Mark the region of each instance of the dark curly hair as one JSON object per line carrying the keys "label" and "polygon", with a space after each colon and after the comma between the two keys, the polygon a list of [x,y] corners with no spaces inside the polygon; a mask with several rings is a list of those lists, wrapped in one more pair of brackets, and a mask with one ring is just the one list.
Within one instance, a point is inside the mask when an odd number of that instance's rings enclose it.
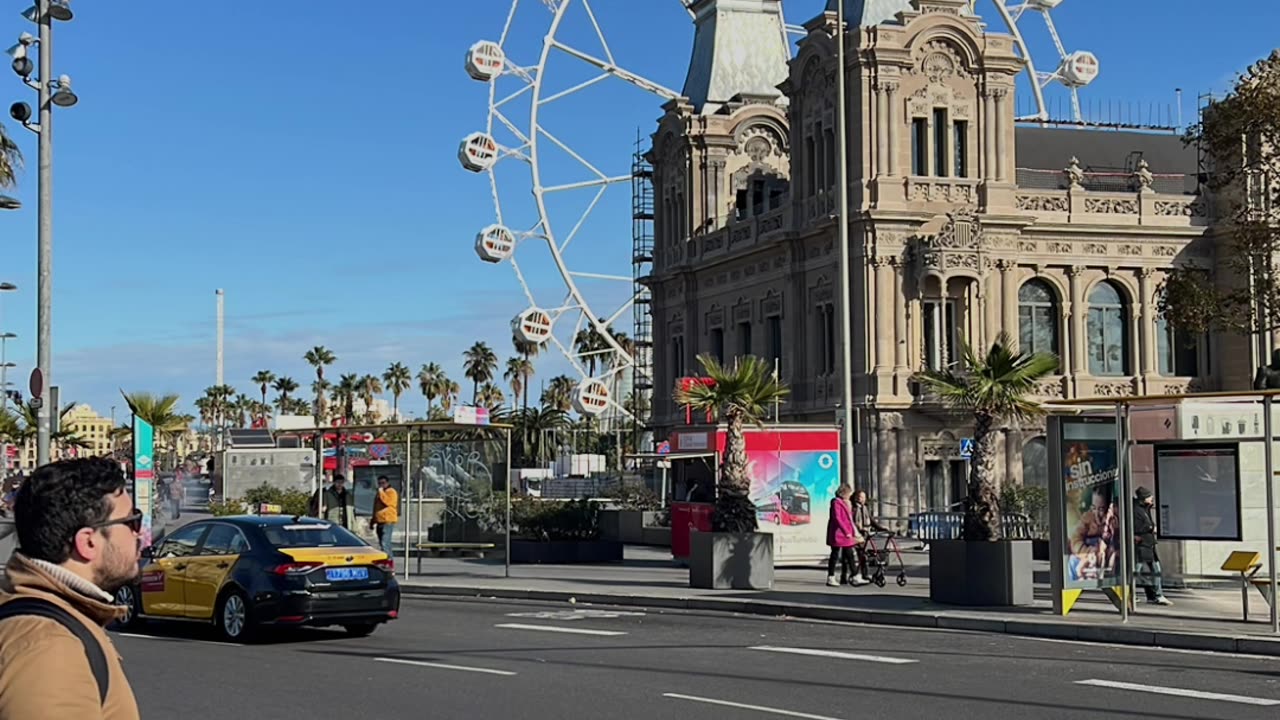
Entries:
{"label": "dark curly hair", "polygon": [[109,498],[126,487],[126,479],[119,465],[109,458],[82,458],[55,462],[37,469],[18,491],[14,503],[14,519],[20,550],[25,556],[58,564],[65,562],[70,555],[74,537],[81,529],[104,522],[111,516],[112,504]]}

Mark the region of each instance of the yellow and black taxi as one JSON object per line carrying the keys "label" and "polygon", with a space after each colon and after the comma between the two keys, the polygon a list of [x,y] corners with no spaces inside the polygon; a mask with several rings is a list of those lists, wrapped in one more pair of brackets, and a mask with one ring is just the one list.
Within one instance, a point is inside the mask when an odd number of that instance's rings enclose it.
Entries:
{"label": "yellow and black taxi", "polygon": [[178,528],[153,547],[144,550],[139,580],[118,590],[116,600],[131,610],[121,624],[127,627],[143,621],[183,621],[211,623],[227,641],[245,641],[263,627],[342,626],[351,635],[366,635],[398,615],[400,596],[392,559],[344,528],[320,519],[274,515],[248,515],[200,520]]}

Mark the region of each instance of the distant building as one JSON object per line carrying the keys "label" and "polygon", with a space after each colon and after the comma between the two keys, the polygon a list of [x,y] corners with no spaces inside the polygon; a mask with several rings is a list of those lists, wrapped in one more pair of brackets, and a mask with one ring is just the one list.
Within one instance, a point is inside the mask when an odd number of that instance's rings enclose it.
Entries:
{"label": "distant building", "polygon": [[87,448],[75,449],[76,454],[83,457],[109,455],[112,451],[112,441],[111,434],[113,426],[111,419],[99,415],[91,406],[82,404],[75,406],[61,418],[61,430],[74,433],[79,439],[88,444]]}

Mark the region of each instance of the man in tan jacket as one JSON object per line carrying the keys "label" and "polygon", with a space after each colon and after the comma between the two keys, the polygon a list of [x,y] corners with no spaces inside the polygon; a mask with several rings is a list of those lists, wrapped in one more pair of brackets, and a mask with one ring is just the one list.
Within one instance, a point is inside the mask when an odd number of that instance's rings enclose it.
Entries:
{"label": "man in tan jacket", "polygon": [[14,517],[20,547],[9,560],[0,583],[0,720],[39,718],[73,718],[77,720],[133,720],[140,717],[136,701],[105,627],[124,612],[113,600],[114,591],[138,576],[140,514],[135,511],[119,466],[106,457],[61,461],[38,469],[17,493]]}

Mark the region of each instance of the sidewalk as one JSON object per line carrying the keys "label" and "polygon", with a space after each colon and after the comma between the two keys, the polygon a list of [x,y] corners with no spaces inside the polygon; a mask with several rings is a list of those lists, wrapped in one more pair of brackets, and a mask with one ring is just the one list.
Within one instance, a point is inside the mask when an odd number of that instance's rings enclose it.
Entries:
{"label": "sidewalk", "polygon": [[1280,636],[1270,635],[1269,608],[1256,591],[1250,590],[1250,623],[1241,622],[1241,590],[1229,586],[1167,590],[1174,607],[1156,607],[1140,602],[1127,625],[1121,623],[1119,613],[1101,593],[1085,593],[1066,618],[1053,615],[1047,563],[1037,563],[1036,604],[1023,608],[958,608],[929,602],[927,553],[905,553],[909,584],[899,588],[890,574],[886,587],[833,588],[825,586],[825,568],[779,568],[772,591],[703,590],[688,588],[688,570],[675,565],[665,550],[628,546],[623,565],[569,566],[512,565],[511,578],[505,578],[502,561],[423,558],[420,571],[416,557],[400,581],[405,594],[487,597],[577,602],[741,613],[848,622],[979,631],[1061,639],[1280,656]]}

